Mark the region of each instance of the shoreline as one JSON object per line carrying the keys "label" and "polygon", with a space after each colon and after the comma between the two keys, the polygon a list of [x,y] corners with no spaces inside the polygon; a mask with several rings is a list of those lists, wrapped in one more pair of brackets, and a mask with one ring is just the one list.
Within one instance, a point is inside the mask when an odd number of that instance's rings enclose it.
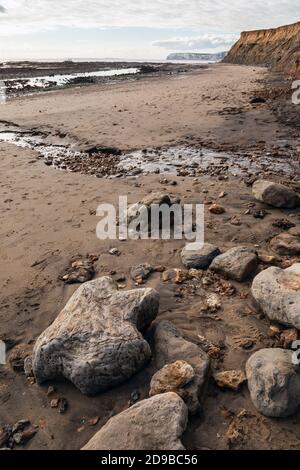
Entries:
{"label": "shoreline", "polygon": [[155,78],[159,78],[169,75],[180,75],[187,72],[207,69],[209,64],[160,62],[156,63],[134,62],[70,62],[51,63],[30,63],[13,64],[0,66],[0,81],[6,86],[1,88],[1,94],[5,93],[7,99],[11,99],[38,94],[45,92],[58,91],[62,91],[76,87],[86,87],[92,85],[124,83],[128,81],[138,81],[148,77]]}

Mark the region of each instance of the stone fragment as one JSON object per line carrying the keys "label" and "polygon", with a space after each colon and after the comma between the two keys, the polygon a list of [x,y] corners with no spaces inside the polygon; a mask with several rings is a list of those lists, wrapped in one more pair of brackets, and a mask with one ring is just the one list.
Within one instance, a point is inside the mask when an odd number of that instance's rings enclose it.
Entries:
{"label": "stone fragment", "polygon": [[209,212],[210,212],[215,215],[220,215],[225,213],[226,212],[224,207],[217,204],[214,204],[209,207]]}
{"label": "stone fragment", "polygon": [[84,283],[89,281],[93,278],[95,274],[94,265],[92,260],[88,258],[89,259],[81,259],[74,261],[71,265],[61,277],[60,275],[60,279],[62,279],[65,284],[69,284]]}
{"label": "stone fragment", "polygon": [[241,370],[229,370],[231,371],[226,371],[218,372],[214,374],[214,379],[219,388],[224,389],[228,389],[236,391],[238,391],[242,385],[247,381],[245,373]]}
{"label": "stone fragment", "polygon": [[171,364],[168,364],[158,371],[152,378],[150,386],[150,390],[149,397],[159,394],[169,392],[175,392],[180,396],[184,395],[184,387],[194,379],[195,375],[194,369],[191,365],[184,361],[177,361]]}
{"label": "stone fragment", "polygon": [[135,281],[142,279],[140,280],[144,281],[147,280],[150,275],[154,272],[154,268],[149,264],[147,263],[143,263],[132,268],[131,271],[131,278]]}

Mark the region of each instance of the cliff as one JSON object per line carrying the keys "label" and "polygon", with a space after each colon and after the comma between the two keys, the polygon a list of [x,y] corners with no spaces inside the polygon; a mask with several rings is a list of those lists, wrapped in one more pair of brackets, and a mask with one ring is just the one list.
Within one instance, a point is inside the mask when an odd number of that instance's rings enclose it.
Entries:
{"label": "cliff", "polygon": [[234,45],[225,58],[223,62],[230,63],[252,65],[259,65],[268,66],[280,71],[282,71],[294,77],[300,77],[300,21],[294,24],[277,28],[243,32],[238,42]]}
{"label": "cliff", "polygon": [[168,55],[167,60],[178,60],[203,61],[211,61],[216,62],[220,61],[226,56],[227,52],[220,52],[218,53],[172,53]]}

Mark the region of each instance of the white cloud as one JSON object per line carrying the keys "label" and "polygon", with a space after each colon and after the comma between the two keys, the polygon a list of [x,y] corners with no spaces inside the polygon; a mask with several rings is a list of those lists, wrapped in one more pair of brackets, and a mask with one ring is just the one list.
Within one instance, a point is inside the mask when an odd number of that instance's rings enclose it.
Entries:
{"label": "white cloud", "polygon": [[208,34],[195,37],[181,37],[165,40],[155,41],[153,45],[169,50],[186,52],[184,51],[193,51],[205,49],[216,49],[216,48],[225,50],[231,47],[238,38],[238,35],[217,35]]}
{"label": "white cloud", "polygon": [[170,0],[108,0],[1,0],[2,7],[8,12],[4,15],[0,15],[0,34],[15,34],[25,32],[34,32],[52,29],[59,27],[77,27],[81,28],[100,27],[128,27],[191,28],[199,31],[236,33],[242,30],[275,26],[295,21],[300,18],[300,2],[295,0],[227,0]]}

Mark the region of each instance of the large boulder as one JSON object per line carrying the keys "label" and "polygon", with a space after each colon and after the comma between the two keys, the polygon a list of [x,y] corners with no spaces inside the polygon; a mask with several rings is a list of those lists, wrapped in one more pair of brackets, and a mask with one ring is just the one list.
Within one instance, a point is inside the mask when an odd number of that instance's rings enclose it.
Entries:
{"label": "large boulder", "polygon": [[293,352],[288,350],[278,349],[263,349],[252,355],[248,361],[246,367],[246,371],[251,398],[256,408],[265,416],[277,418],[285,418],[295,413],[300,406],[300,367],[293,364]]}
{"label": "large boulder", "polygon": [[275,183],[270,181],[264,180],[258,180],[253,184],[252,191],[254,196],[257,200],[265,203],[271,206],[279,208],[288,208],[292,209],[298,206],[300,202],[300,200],[296,193],[291,189],[283,185]]}
{"label": "large boulder", "polygon": [[159,295],[154,289],[144,289],[125,291],[118,291],[117,286],[111,278],[104,277],[94,281],[86,283],[77,290],[51,326],[38,338],[33,351],[33,371],[38,383],[42,383],[62,376],[69,380],[84,394],[93,395],[117,385],[127,380],[143,367],[149,360],[151,356],[150,346],[141,333],[148,327],[157,315],[159,306]]}
{"label": "large boulder", "polygon": [[213,260],[217,256],[221,254],[219,248],[213,245],[206,243],[202,245],[196,243],[192,243],[185,246],[181,253],[182,262],[185,267],[189,269],[201,269],[203,270],[208,269]]}
{"label": "large boulder", "polygon": [[163,450],[185,450],[181,441],[181,437],[186,428],[188,420],[188,411],[186,406],[181,398],[176,394],[171,392],[160,395],[157,395],[149,399],[140,402],[123,412],[110,419],[106,425],[86,444],[82,450],[86,451],[113,450],[152,450],[156,451]]}
{"label": "large boulder", "polygon": [[270,244],[273,250],[281,256],[295,256],[300,255],[300,226],[289,229],[289,231],[282,233],[271,240]]}
{"label": "large boulder", "polygon": [[195,344],[185,340],[174,324],[168,321],[163,321],[156,325],[154,336],[154,348],[156,365],[158,369],[162,369],[165,365],[173,363],[177,361],[184,361],[192,366],[196,375],[184,388],[184,395],[182,395],[188,407],[190,414],[195,414],[201,410],[203,400],[210,374],[210,360],[205,352]]}
{"label": "large boulder", "polygon": [[265,315],[271,320],[280,322],[280,323],[300,329],[300,264],[298,263],[284,270],[277,267],[271,267],[257,275],[254,280],[252,286],[252,295],[258,305]]}
{"label": "large boulder", "polygon": [[223,254],[216,257],[211,264],[210,269],[215,272],[230,279],[237,280],[235,281],[242,282],[248,280],[255,272],[257,268],[258,263],[258,259],[256,253],[252,248],[244,247],[234,247]]}

